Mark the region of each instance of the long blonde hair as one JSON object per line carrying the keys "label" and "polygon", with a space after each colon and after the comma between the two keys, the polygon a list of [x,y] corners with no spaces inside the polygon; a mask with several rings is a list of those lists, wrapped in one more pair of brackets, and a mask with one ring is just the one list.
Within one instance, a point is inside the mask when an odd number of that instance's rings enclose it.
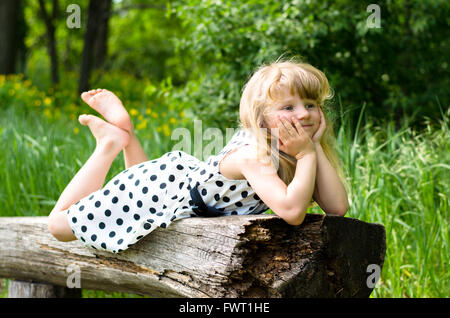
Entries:
{"label": "long blonde hair", "polygon": [[332,98],[328,81],[324,73],[309,64],[291,59],[289,60],[278,60],[272,63],[261,65],[244,86],[240,102],[240,115],[239,128],[252,130],[258,145],[259,158],[270,158],[273,163],[277,162],[278,169],[277,174],[288,186],[294,177],[297,162],[295,158],[275,148],[277,144],[275,137],[270,134],[270,129],[260,129],[266,127],[265,117],[269,108],[275,101],[282,87],[287,87],[293,96],[296,92],[301,99],[310,99],[315,101],[323,111],[326,123],[326,129],[321,140],[321,145],[326,156],[342,180],[345,181],[337,152],[335,148],[335,139],[332,122],[327,117],[327,111],[323,108],[325,100]]}

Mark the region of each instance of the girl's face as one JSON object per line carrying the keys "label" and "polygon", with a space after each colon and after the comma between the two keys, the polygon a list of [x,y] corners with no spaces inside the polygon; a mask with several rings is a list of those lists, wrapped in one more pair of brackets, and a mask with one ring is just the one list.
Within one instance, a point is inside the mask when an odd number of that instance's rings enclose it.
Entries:
{"label": "girl's face", "polygon": [[[268,112],[265,117],[265,121],[269,129],[272,128],[277,128],[277,115],[284,116],[292,123],[292,119],[296,117],[306,132],[308,133],[309,137],[312,137],[319,127],[320,123],[319,105],[314,100],[302,100],[297,94],[293,97],[285,88],[282,99],[269,107],[266,111]],[[277,131],[272,129],[272,134],[278,138]]]}

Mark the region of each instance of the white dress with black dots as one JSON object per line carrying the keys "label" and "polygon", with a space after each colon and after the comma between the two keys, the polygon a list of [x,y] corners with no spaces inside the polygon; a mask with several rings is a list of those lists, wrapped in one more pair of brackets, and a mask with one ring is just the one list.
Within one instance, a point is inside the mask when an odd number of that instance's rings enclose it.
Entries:
{"label": "white dress with black dots", "polygon": [[101,189],[87,196],[68,208],[67,213],[69,223],[75,236],[83,242],[86,246],[115,253],[123,251],[158,227],[165,228],[173,221],[187,217],[197,216],[192,207],[194,205],[190,193],[191,188],[196,186],[198,191],[206,205],[219,210],[224,215],[259,214],[269,209],[256,194],[246,180],[231,180],[222,175],[219,170],[219,162],[230,151],[238,147],[254,143],[255,139],[248,130],[239,129],[218,155],[211,156],[204,162],[182,151],[171,151],[156,159],[135,165],[123,171],[114,177]]}

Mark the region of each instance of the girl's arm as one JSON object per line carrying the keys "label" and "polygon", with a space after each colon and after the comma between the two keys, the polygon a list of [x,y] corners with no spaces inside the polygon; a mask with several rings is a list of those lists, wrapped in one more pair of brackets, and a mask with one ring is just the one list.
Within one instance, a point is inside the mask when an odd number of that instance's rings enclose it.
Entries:
{"label": "girl's arm", "polygon": [[314,193],[313,194],[313,198],[325,213],[334,214],[344,216],[346,213],[349,207],[346,191],[340,179],[335,170],[331,165],[326,156],[320,144],[315,144],[317,156],[317,168]]}
{"label": "girl's arm", "polygon": [[139,163],[144,162],[149,160],[144,151],[141,145],[133,130],[131,133],[130,131],[130,141],[129,143],[123,150],[124,157],[126,169],[130,167]]}
{"label": "girl's arm", "polygon": [[279,177],[277,173],[277,169],[272,165],[264,165],[252,154],[257,150],[243,149],[248,147],[240,147],[239,163],[240,171],[260,198],[261,198],[268,207],[289,224],[294,225],[298,225],[302,223],[305,217],[307,209],[310,203],[314,188],[317,166],[317,158],[314,152],[306,154],[298,160],[295,175],[288,187]]}

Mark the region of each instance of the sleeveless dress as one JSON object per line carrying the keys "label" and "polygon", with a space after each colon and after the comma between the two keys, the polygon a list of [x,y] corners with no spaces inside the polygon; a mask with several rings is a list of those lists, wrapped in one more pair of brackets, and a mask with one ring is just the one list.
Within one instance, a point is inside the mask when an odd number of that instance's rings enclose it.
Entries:
{"label": "sleeveless dress", "polygon": [[[198,212],[198,200],[203,201],[206,206],[214,210],[216,216],[227,215],[260,214],[269,209],[253,190],[247,180],[231,180],[222,175],[219,170],[219,163],[226,154],[239,147],[255,143],[255,139],[249,130],[238,129],[219,154],[211,156],[204,162],[183,151],[171,151],[156,159],[132,166],[115,176],[101,189],[83,198],[68,208],[67,217],[73,233],[86,246],[115,253],[119,253],[137,242],[158,227],[165,228],[173,221],[188,217],[203,216]],[[192,195],[193,189],[199,195],[195,201]]]}

